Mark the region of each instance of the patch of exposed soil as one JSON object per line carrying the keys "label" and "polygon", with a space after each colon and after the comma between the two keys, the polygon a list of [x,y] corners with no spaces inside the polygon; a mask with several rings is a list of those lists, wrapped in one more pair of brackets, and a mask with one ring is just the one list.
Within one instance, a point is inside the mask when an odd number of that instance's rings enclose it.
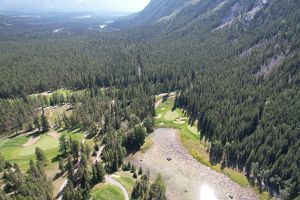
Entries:
{"label": "patch of exposed soil", "polygon": [[47,134],[50,136],[54,138],[59,138],[60,134],[57,132],[55,131],[51,131]]}

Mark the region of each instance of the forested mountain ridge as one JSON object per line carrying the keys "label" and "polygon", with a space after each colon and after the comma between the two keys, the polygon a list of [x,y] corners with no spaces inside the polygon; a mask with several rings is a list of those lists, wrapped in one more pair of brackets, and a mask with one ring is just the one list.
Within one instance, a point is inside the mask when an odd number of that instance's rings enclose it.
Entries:
{"label": "forested mountain ridge", "polygon": [[200,1],[192,6],[188,6],[173,14],[166,13],[165,17],[143,26],[143,34],[151,38],[158,33],[161,39],[155,45],[155,38],[149,46],[153,48],[160,46],[155,51],[163,56],[142,53],[146,68],[161,65],[172,70],[192,71],[190,76],[183,85],[179,85],[176,106],[186,109],[192,122],[197,120],[199,128],[205,138],[212,142],[210,153],[212,162],[220,163],[225,166],[237,167],[245,170],[251,180],[259,184],[261,189],[268,186],[271,193],[280,193],[282,199],[293,199],[299,195],[300,160],[298,152],[300,135],[299,130],[299,106],[297,102],[299,92],[300,38],[299,2],[292,1],[221,1]]}
{"label": "forested mountain ridge", "polygon": [[107,87],[126,88],[138,82],[146,88],[153,88],[156,93],[163,92],[177,91],[175,107],[185,108],[191,122],[197,122],[203,137],[211,142],[210,153],[211,161],[243,170],[252,182],[276,195],[280,195],[282,199],[294,199],[300,196],[300,148],[299,115],[300,105],[297,101],[300,97],[300,50],[300,2],[292,0],[281,1],[277,0],[198,0],[181,1],[153,0],[148,7],[134,18],[114,24],[126,29],[119,32],[92,33],[72,36],[52,35],[33,34],[28,33],[26,40],[22,37],[6,41],[1,39],[0,50],[0,94],[2,98],[24,97],[12,102],[5,99],[0,100],[1,130],[8,131],[11,119],[26,123],[27,110],[33,109],[26,102],[26,94],[64,87],[81,89],[88,88]]}
{"label": "forested mountain ridge", "polygon": [[174,1],[158,0],[153,0],[144,10],[131,19],[120,21],[119,24],[123,23],[130,27],[135,26],[140,26],[159,25],[168,26],[174,30],[179,28],[183,28],[190,25],[194,27],[204,25],[208,25],[208,23],[217,30],[237,21],[242,21],[249,22],[254,19],[257,13],[262,10],[267,8],[270,1],[268,0],[252,0],[248,1],[242,0],[178,0]]}

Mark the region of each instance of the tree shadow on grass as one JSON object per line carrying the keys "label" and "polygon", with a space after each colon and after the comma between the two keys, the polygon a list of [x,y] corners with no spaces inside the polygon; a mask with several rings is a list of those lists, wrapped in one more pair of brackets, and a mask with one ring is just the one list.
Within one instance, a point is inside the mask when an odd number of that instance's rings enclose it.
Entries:
{"label": "tree shadow on grass", "polygon": [[51,179],[54,181],[63,176],[64,172],[65,171],[61,171],[57,173],[56,173],[54,177]]}
{"label": "tree shadow on grass", "polygon": [[47,132],[43,131],[36,131],[32,133],[27,135],[26,137],[29,138],[29,137],[33,137],[33,138],[37,137],[42,134]]}

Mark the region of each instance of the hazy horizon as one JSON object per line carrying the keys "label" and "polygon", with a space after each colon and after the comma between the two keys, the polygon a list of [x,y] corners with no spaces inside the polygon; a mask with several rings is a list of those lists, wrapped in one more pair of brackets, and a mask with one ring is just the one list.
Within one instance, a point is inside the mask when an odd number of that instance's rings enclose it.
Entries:
{"label": "hazy horizon", "polygon": [[1,6],[0,11],[15,12],[37,13],[58,12],[89,12],[97,14],[110,13],[116,12],[125,13],[132,13],[140,11],[146,7],[149,4],[150,0],[0,0]]}

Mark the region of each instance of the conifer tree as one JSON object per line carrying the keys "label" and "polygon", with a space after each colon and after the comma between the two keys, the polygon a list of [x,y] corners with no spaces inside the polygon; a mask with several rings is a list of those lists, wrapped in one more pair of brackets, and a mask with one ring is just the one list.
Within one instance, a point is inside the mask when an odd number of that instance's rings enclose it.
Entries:
{"label": "conifer tree", "polygon": [[46,166],[47,162],[46,156],[45,155],[43,151],[43,150],[38,147],[37,146],[35,150],[35,154],[36,156],[37,162],[44,166]]}

